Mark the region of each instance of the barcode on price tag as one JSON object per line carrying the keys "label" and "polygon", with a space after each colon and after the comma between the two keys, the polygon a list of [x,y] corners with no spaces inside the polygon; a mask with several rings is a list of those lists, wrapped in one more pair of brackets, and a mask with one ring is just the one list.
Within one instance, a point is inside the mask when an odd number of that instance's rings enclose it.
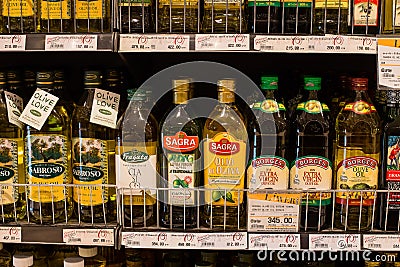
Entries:
{"label": "barcode on price tag", "polygon": [[21,227],[0,227],[0,242],[3,243],[20,243],[21,241]]}
{"label": "barcode on price tag", "polygon": [[0,35],[0,50],[3,51],[24,51],[26,46],[26,35]]}
{"label": "barcode on price tag", "polygon": [[299,250],[301,245],[300,240],[300,234],[254,234],[250,233],[248,238],[249,242],[248,244],[250,250],[266,249],[271,250]]}
{"label": "barcode on price tag", "polygon": [[200,51],[245,51],[250,49],[250,35],[246,34],[195,34],[195,50]]}
{"label": "barcode on price tag", "polygon": [[235,232],[233,233],[196,233],[196,247],[206,249],[204,248],[217,249],[247,249],[247,232]]}
{"label": "barcode on price tag", "polygon": [[373,235],[365,234],[367,235],[363,235],[363,248],[366,249],[376,250],[387,251],[398,251],[400,248],[400,235]]}
{"label": "barcode on price tag", "polygon": [[169,52],[176,52],[189,51],[190,39],[190,35],[169,34],[165,34],[159,35],[155,34],[151,35],[129,34],[122,34],[120,37],[120,42],[119,51],[124,52],[144,52],[148,51]]}
{"label": "barcode on price tag", "polygon": [[114,246],[114,229],[63,229],[63,242],[69,245],[87,245],[94,246],[92,245],[110,246]]}
{"label": "barcode on price tag", "polygon": [[286,52],[303,53],[308,52],[309,48],[309,38],[305,36],[267,36],[257,35],[254,39],[254,49],[260,51]]}
{"label": "barcode on price tag", "polygon": [[46,35],[45,42],[45,50],[48,51],[61,51],[59,50],[66,51],[97,51],[97,35]]}
{"label": "barcode on price tag", "polygon": [[329,235],[319,234],[309,234],[309,250],[331,250],[335,251],[344,250],[359,250],[361,247],[361,236],[358,234],[333,234]]}

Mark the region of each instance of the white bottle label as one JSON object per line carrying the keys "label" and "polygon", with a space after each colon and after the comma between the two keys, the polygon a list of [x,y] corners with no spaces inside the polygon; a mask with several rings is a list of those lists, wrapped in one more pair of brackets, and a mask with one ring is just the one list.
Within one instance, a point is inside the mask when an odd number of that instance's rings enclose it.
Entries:
{"label": "white bottle label", "polygon": [[90,117],[90,122],[108,127],[115,129],[116,125],[120,100],[120,95],[115,93],[100,89],[95,89],[95,94]]}

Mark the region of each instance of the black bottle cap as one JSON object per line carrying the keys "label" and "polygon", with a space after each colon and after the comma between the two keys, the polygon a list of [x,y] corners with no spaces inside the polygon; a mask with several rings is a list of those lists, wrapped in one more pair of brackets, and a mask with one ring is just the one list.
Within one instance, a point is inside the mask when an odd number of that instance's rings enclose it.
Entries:
{"label": "black bottle cap", "polygon": [[54,73],[50,71],[39,71],[41,72],[37,72],[36,77],[36,83],[39,85],[49,85],[53,84],[54,80]]}
{"label": "black bottle cap", "polygon": [[85,71],[84,74],[84,84],[87,86],[97,86],[101,85],[101,77],[102,79],[101,72],[99,71]]}
{"label": "black bottle cap", "polygon": [[0,73],[0,85],[2,85],[6,84],[7,79],[6,77],[6,73],[2,71]]}
{"label": "black bottle cap", "polygon": [[107,71],[106,69],[105,76],[105,80],[109,82],[113,82],[118,81],[121,79],[121,76],[119,71],[115,69],[108,69]]}
{"label": "black bottle cap", "polygon": [[64,71],[60,70],[56,70],[55,72],[54,70],[54,82],[64,82],[65,78]]}
{"label": "black bottle cap", "polygon": [[14,84],[21,83],[22,79],[22,76],[20,71],[15,70],[14,70],[7,71],[7,75],[6,73],[7,78],[7,82],[10,84]]}

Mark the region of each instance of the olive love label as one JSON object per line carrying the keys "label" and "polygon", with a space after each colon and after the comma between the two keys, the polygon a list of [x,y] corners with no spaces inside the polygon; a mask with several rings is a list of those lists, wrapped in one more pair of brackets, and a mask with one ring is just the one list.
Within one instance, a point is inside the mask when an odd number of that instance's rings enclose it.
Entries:
{"label": "olive love label", "polygon": [[18,120],[38,130],[41,130],[42,127],[52,111],[56,105],[59,98],[41,89],[37,89],[29,101]]}
{"label": "olive love label", "polygon": [[100,89],[95,89],[95,98],[93,102],[90,118],[90,122],[108,127],[115,129],[117,120],[118,111],[120,100],[120,95],[115,93]]}

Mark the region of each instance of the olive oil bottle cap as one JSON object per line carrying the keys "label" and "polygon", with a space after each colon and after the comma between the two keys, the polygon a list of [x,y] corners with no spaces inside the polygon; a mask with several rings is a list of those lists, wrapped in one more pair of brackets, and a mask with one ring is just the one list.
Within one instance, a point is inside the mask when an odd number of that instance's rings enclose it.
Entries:
{"label": "olive oil bottle cap", "polygon": [[72,257],[64,259],[64,267],[84,267],[84,259],[79,257]]}
{"label": "olive oil bottle cap", "polygon": [[262,76],[261,79],[261,89],[266,90],[277,90],[278,88],[278,77],[276,76]]}
{"label": "olive oil bottle cap", "polygon": [[96,256],[98,251],[97,248],[98,247],[79,247],[79,256],[84,258],[87,257],[92,257]]}
{"label": "olive oil bottle cap", "polygon": [[39,85],[52,85],[54,81],[54,73],[50,71],[43,71],[41,72],[37,72],[36,79],[36,84]]}
{"label": "olive oil bottle cap", "polygon": [[24,73],[24,81],[27,82],[35,82],[35,72],[30,70],[25,70]]}
{"label": "olive oil bottle cap", "polygon": [[101,72],[99,71],[85,71],[84,74],[84,85],[87,86],[99,86],[102,84],[101,79],[102,79]]}
{"label": "olive oil bottle cap", "polygon": [[33,255],[29,253],[30,254],[18,254],[13,256],[13,266],[16,267],[28,267],[33,265]]}
{"label": "olive oil bottle cap", "polygon": [[368,78],[352,78],[351,81],[351,86],[353,90],[367,90],[368,88]]}
{"label": "olive oil bottle cap", "polygon": [[174,79],[173,82],[172,87],[173,85],[173,91],[188,91],[190,90],[190,86],[191,80],[189,79]]}
{"label": "olive oil bottle cap", "polygon": [[6,84],[7,79],[6,78],[6,73],[4,72],[0,72],[0,85],[2,85]]}
{"label": "olive oil bottle cap", "polygon": [[57,71],[54,71],[54,82],[58,82],[58,83],[66,81],[65,80],[65,76],[64,71],[59,70],[55,70]]}
{"label": "olive oil bottle cap", "polygon": [[304,77],[304,89],[307,90],[311,91],[314,90],[320,90],[321,88],[321,78],[319,77]]}
{"label": "olive oil bottle cap", "polygon": [[7,71],[7,82],[10,84],[16,84],[21,83],[22,79],[21,72],[20,72],[16,70],[10,70],[12,71]]}
{"label": "olive oil bottle cap", "polygon": [[212,263],[211,263],[207,261],[199,261],[201,262],[197,262],[195,263],[195,267],[212,267]]}
{"label": "olive oil bottle cap", "polygon": [[235,80],[233,79],[222,79],[217,82],[218,87],[218,91],[235,91]]}
{"label": "olive oil bottle cap", "polygon": [[107,71],[106,69],[105,76],[105,80],[109,82],[115,82],[120,80],[121,79],[121,75],[119,71],[115,69],[108,69]]}
{"label": "olive oil bottle cap", "polygon": [[128,97],[128,101],[145,101],[147,99],[147,95],[145,91],[141,89],[128,89],[127,92]]}

